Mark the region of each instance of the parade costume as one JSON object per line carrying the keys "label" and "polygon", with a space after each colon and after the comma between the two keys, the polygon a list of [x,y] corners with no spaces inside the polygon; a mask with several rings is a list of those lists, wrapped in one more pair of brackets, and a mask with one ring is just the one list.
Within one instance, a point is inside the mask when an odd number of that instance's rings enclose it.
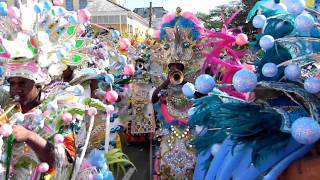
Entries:
{"label": "parade costume", "polygon": [[162,66],[159,62],[155,61],[152,55],[153,53],[153,45],[155,41],[151,37],[148,33],[145,39],[143,39],[137,35],[131,41],[135,50],[130,56],[134,60],[135,70],[136,72],[132,79],[130,86],[131,88],[129,103],[129,117],[128,132],[126,133],[126,137],[129,142],[147,142],[151,140],[156,128],[156,125],[154,109],[152,103],[152,98],[153,92],[157,86],[162,80]]}
{"label": "parade costume", "polygon": [[[103,150],[94,149],[99,147],[89,142],[96,116],[106,120],[103,122],[110,122],[110,117],[114,109],[113,105],[107,105],[96,99],[91,99],[91,93],[87,95],[84,88],[73,80],[74,86],[58,81],[67,67],[86,64],[91,60],[86,51],[92,44],[93,40],[87,37],[81,36],[84,32],[84,27],[82,23],[87,23],[91,17],[85,8],[77,12],[66,11],[63,7],[53,5],[48,1],[38,2],[29,2],[25,4],[19,4],[20,8],[14,7],[7,7],[6,3],[1,2],[1,15],[6,16],[1,20],[3,28],[1,30],[1,58],[5,60],[5,79],[16,77],[28,79],[34,82],[36,86],[42,89],[39,98],[40,104],[30,111],[23,114],[19,112],[15,113],[13,107],[20,107],[16,102],[1,115],[2,121],[2,137],[9,137],[4,139],[8,144],[4,148],[7,158],[2,160],[5,169],[1,172],[1,176],[6,179],[37,179],[41,178],[50,179],[86,179],[96,177],[107,179],[113,179],[113,175],[109,170],[108,165],[116,163],[119,159],[126,163],[130,163],[119,151],[110,151],[111,156],[117,156],[117,160],[108,156],[109,135],[110,129],[106,128],[103,134],[106,134]],[[47,141],[48,148],[55,153],[55,165],[50,168],[47,163],[40,162],[33,150],[23,143],[13,143],[13,135],[7,133],[12,124],[20,124],[30,131],[32,131]],[[98,72],[91,73],[86,72],[84,77],[90,74],[91,76],[88,80],[97,78]],[[106,157],[111,161],[107,162]],[[110,127],[108,123],[106,127]]]}
{"label": "parade costume", "polygon": [[[190,101],[182,95],[182,86],[185,81],[191,80],[200,69],[199,65],[202,61],[200,50],[197,45],[200,39],[201,29],[199,25],[199,21],[192,13],[186,12],[182,13],[178,7],[177,14],[168,14],[164,16],[160,32],[160,37],[161,43],[154,45],[153,60],[158,61],[163,64],[164,72],[168,72],[168,77],[171,81],[168,86],[161,90],[159,94],[160,101],[154,106],[160,126],[155,135],[160,142],[160,146],[156,153],[155,168],[155,179],[190,179],[193,171],[195,161],[195,157],[193,149],[189,144],[192,135],[192,131],[188,126],[188,119],[187,114],[189,107],[191,107]],[[176,65],[185,67],[174,72],[169,68]]]}
{"label": "parade costume", "polygon": [[[86,93],[84,97],[94,97],[107,104],[111,105],[115,108],[111,113],[99,111],[96,118],[90,137],[88,149],[88,156],[86,156],[90,162],[90,156],[92,152],[105,152],[107,163],[112,171],[113,172],[119,171],[119,167],[123,170],[123,174],[126,176],[125,166],[131,165],[135,171],[135,168],[126,155],[122,153],[121,143],[119,134],[124,130],[124,123],[120,119],[127,107],[127,103],[128,91],[127,87],[134,72],[131,68],[130,60],[130,56],[120,55],[119,51],[117,48],[119,41],[119,37],[111,35],[118,32],[108,30],[107,31],[98,35],[97,38],[90,37],[88,38],[93,38],[93,46],[85,51],[87,56],[90,57],[87,67],[80,69],[76,69],[74,73],[76,77],[69,83],[74,84],[80,83],[84,88]],[[86,125],[81,127],[81,138],[83,139],[87,133],[88,125],[87,123]],[[88,170],[92,169],[89,165]]]}
{"label": "parade costume", "polygon": [[[199,151],[196,174],[193,179],[277,179],[285,169],[296,160],[308,154],[317,142],[320,136],[319,115],[319,81],[316,77],[319,71],[315,66],[318,62],[317,56],[318,50],[308,33],[312,28],[316,28],[312,22],[309,26],[298,20],[306,14],[300,14],[305,8],[302,1],[280,5],[272,1],[259,1],[250,13],[248,19],[253,19],[253,25],[258,28],[263,28],[263,34],[257,36],[258,40],[252,50],[256,63],[256,74],[249,70],[239,70],[233,77],[232,81],[234,89],[242,93],[254,92],[255,96],[254,101],[246,101],[218,92],[212,92],[208,96],[194,100],[194,107],[190,113],[190,124],[201,126],[201,130],[194,142]],[[258,15],[254,18],[255,12],[262,12],[267,18]],[[306,21],[316,21],[313,17],[307,15]],[[300,81],[305,81],[302,88]],[[259,50],[259,45],[264,51]],[[284,6],[288,8],[278,8]]]}
{"label": "parade costume", "polygon": [[129,108],[133,110],[130,115],[131,124],[130,129],[131,134],[139,134],[154,133],[156,124],[155,125],[155,121],[154,110],[151,101],[152,93],[155,88],[152,82],[152,74],[149,73],[151,62],[150,56],[142,55],[142,58],[138,58],[135,62],[135,67],[137,71],[136,75],[132,79],[131,87],[132,85],[132,91],[130,101],[131,103]]}

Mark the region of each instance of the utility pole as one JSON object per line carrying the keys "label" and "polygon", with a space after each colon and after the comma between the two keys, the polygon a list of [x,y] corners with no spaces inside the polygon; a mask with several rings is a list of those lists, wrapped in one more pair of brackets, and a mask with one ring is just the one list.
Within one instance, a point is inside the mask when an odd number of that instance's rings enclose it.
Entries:
{"label": "utility pole", "polygon": [[150,2],[149,13],[149,28],[153,27],[152,26],[152,2]]}

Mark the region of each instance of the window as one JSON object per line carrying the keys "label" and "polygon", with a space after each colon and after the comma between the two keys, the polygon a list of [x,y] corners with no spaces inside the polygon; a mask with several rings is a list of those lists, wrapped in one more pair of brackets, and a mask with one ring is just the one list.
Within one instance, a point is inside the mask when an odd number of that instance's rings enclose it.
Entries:
{"label": "window", "polygon": [[121,17],[121,22],[122,24],[126,24],[127,22],[127,16],[123,15]]}
{"label": "window", "polygon": [[92,19],[91,19],[93,23],[98,23],[98,17],[96,16],[92,16]]}
{"label": "window", "polygon": [[111,15],[113,16],[108,16],[108,22],[112,24],[118,24],[120,21],[120,17],[119,16]]}
{"label": "window", "polygon": [[69,11],[73,11],[74,10],[73,1],[74,0],[66,0],[66,9]]}
{"label": "window", "polygon": [[82,9],[86,8],[87,4],[87,0],[79,0],[79,5],[80,9]]}

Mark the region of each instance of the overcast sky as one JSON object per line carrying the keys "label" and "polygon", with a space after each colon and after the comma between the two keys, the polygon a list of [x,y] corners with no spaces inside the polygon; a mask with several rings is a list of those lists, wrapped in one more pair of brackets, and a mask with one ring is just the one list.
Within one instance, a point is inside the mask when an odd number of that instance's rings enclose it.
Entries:
{"label": "overcast sky", "polygon": [[195,13],[198,12],[203,12],[208,13],[210,9],[218,5],[224,4],[233,1],[231,0],[127,0],[127,7],[132,10],[135,8],[144,7],[149,7],[149,2],[151,1],[152,2],[154,7],[158,6],[162,6],[167,10],[170,12],[175,11],[176,7],[180,6],[183,10],[184,11],[190,11]]}

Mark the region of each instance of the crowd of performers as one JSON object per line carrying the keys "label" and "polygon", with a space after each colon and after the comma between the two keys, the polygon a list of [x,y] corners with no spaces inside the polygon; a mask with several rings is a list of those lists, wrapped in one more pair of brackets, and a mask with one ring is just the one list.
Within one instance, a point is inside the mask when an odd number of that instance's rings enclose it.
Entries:
{"label": "crowd of performers", "polygon": [[34,180],[95,179],[107,180],[118,179],[118,172],[123,170],[124,179],[130,179],[129,169],[136,171],[135,166],[122,151],[121,141],[134,142],[150,141],[151,165],[151,178],[155,180],[186,179],[202,180],[253,179],[319,179],[320,158],[317,143],[320,137],[320,96],[319,12],[303,0],[286,0],[282,1],[266,0],[258,1],[248,14],[247,23],[251,23],[260,32],[251,39],[240,28],[228,29],[240,11],[225,19],[222,14],[223,24],[219,31],[205,28],[193,14],[177,8],[176,12],[166,14],[163,18],[160,29],[152,35],[148,34],[144,39],[139,36],[126,38],[116,30],[105,28],[90,22],[90,12],[86,9],[75,11],[66,11],[60,1],[29,1],[8,7],[5,2],[0,2],[0,74],[2,78],[0,93],[0,179]]}

